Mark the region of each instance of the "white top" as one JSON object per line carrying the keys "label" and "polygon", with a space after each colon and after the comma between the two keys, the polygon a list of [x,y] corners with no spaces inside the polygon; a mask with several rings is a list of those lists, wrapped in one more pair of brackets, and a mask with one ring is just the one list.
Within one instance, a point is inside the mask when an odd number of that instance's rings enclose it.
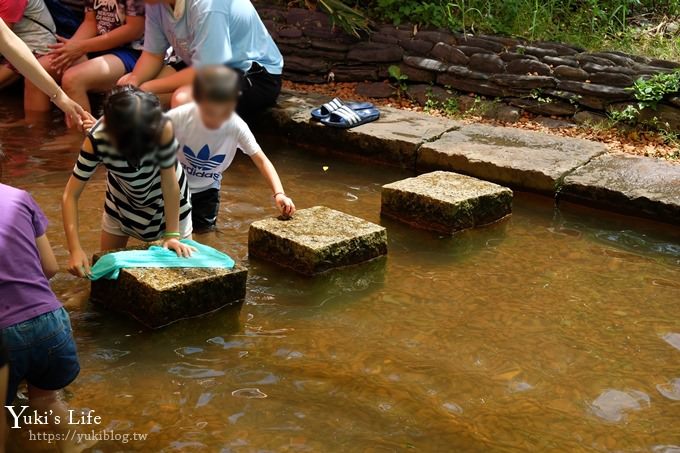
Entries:
{"label": "white top", "polygon": [[244,154],[251,156],[261,151],[260,147],[246,123],[235,113],[217,129],[209,129],[203,124],[197,104],[193,102],[173,109],[167,113],[173,124],[176,137],[180,144],[178,158],[188,175],[189,187],[194,194],[213,188],[220,189],[222,174],[231,164],[239,148]]}

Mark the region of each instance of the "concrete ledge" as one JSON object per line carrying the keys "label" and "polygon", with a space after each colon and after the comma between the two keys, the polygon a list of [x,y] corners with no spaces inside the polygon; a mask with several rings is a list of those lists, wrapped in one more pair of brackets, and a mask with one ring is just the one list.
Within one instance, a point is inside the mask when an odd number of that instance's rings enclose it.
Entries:
{"label": "concrete ledge", "polygon": [[[245,298],[246,289],[247,271],[244,267],[238,265],[231,269],[171,268],[160,269],[156,268],[144,268],[122,269],[117,280],[100,279],[91,283],[91,299],[94,303],[112,310],[129,315],[150,328],[159,328],[177,321],[206,314],[228,305],[237,304]],[[93,262],[97,260],[100,255],[95,255]]]}
{"label": "concrete ledge", "polygon": [[618,154],[610,154],[601,156],[567,176],[559,193],[559,199],[593,205],[598,207],[672,223],[680,224],[680,165],[656,159]]}
{"label": "concrete ledge", "polygon": [[[606,147],[601,143],[512,128],[475,124],[468,125],[419,113],[383,108],[383,117],[376,122],[346,131],[332,129],[310,121],[310,110],[328,101],[328,97],[286,91],[280,96],[279,104],[263,117],[259,125],[261,132],[286,137],[293,143],[311,151],[333,151],[349,157],[390,164],[421,172],[436,170],[454,171],[522,190],[532,191],[555,197],[559,191],[563,197],[580,203],[595,204],[601,208],[678,224],[673,189],[677,192],[676,171],[680,171],[680,165],[644,157],[607,155]],[[611,177],[598,182],[596,177],[591,181],[581,169],[600,159],[622,159],[610,173]],[[637,173],[642,167],[653,168],[663,173],[654,178],[650,175],[646,180],[650,189],[643,195],[637,196],[635,192]],[[621,178],[629,180],[629,187],[615,183]],[[569,181],[568,187],[561,189],[565,181]],[[589,195],[590,189],[598,192]]]}
{"label": "concrete ledge", "polygon": [[[440,136],[446,132],[461,127],[460,123],[449,120],[392,108],[381,108],[381,118],[376,122],[369,123],[349,130],[341,130],[325,126],[320,123],[311,120],[310,111],[328,101],[328,98],[316,95],[302,95],[286,91],[280,98],[277,107],[271,110],[270,118],[281,132],[294,142],[308,148],[322,148],[326,150],[340,151],[344,154],[357,158],[385,163],[406,168],[415,168],[417,152],[421,145]],[[266,132],[271,127],[271,121],[257,125]]]}
{"label": "concrete ledge", "polygon": [[479,178],[517,188],[549,194],[553,194],[561,178],[572,170],[606,151],[605,147],[601,144],[578,139],[566,138],[508,127],[500,127],[484,125],[467,125],[456,131],[446,133],[436,141],[423,145],[419,152],[418,163],[418,171],[441,169],[460,172]]}
{"label": "concrete ledge", "polygon": [[338,267],[356,264],[387,254],[387,236],[385,228],[364,220],[323,206],[298,210],[293,219],[285,220],[270,218],[255,222],[250,227],[248,245],[249,255],[269,261],[307,275],[314,275]]}
{"label": "concrete ledge", "polygon": [[489,224],[498,221],[511,213],[513,195],[511,190],[493,183],[454,173],[442,171],[438,171],[384,185],[382,192],[381,213],[398,220],[421,228],[434,230],[449,234],[465,229]]}

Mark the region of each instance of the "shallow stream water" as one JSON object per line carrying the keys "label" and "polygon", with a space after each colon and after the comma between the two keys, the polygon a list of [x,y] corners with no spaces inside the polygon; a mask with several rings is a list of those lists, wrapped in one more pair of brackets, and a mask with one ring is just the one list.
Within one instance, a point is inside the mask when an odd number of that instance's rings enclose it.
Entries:
{"label": "shallow stream water", "polygon": [[[197,238],[250,265],[247,296],[241,309],[228,309],[157,331],[144,330],[134,322],[89,304],[87,283],[60,272],[53,280],[53,289],[70,311],[83,371],[67,393],[72,407],[94,409],[107,429],[120,433],[148,433],[146,441],[101,441],[93,451],[204,451],[208,452],[293,451],[632,451],[680,452],[680,234],[671,227],[571,206],[556,211],[548,198],[516,193],[513,216],[500,224],[448,237],[416,230],[379,217],[380,185],[411,175],[405,172],[310,154],[272,142],[265,147],[299,208],[322,204],[388,226],[389,258],[307,279],[258,261],[247,262],[247,233],[250,222],[275,214],[268,191],[253,165],[241,155],[224,177],[218,233]],[[56,118],[41,126],[27,127],[14,114],[16,105],[3,105],[0,144],[6,154],[1,181],[29,190],[50,218],[49,235],[62,267],[67,260],[60,215],[60,196],[76,157],[79,137],[66,133]],[[81,236],[88,253],[97,251],[104,184],[101,170],[82,196]]]}

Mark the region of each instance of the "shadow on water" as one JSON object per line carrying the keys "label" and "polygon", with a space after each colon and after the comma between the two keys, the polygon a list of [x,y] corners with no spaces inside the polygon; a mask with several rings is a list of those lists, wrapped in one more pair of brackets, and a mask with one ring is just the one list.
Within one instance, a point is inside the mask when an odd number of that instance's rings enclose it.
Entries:
{"label": "shadow on water", "polygon": [[[367,262],[342,268],[331,270],[313,277],[302,276],[261,260],[250,259],[249,287],[247,303],[254,305],[263,305],[276,304],[278,310],[288,307],[304,308],[309,309],[308,314],[314,316],[320,308],[329,309],[342,307],[346,304],[351,304],[361,299],[366,298],[384,288],[387,263],[390,258],[384,257],[379,257]],[[281,306],[281,301],[285,301],[285,306]]]}

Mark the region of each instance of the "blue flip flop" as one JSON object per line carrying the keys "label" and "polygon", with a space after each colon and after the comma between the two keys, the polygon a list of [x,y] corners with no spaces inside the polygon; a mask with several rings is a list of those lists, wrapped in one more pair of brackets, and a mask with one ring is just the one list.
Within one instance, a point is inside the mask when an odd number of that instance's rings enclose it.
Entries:
{"label": "blue flip flop", "polygon": [[312,118],[318,121],[328,118],[330,114],[338,109],[343,106],[346,106],[353,110],[365,109],[374,107],[373,103],[365,102],[350,102],[346,103],[340,98],[336,97],[334,99],[318,108],[311,111]]}
{"label": "blue flip flop", "polygon": [[348,129],[377,120],[380,116],[380,111],[374,107],[354,110],[345,105],[332,112],[327,118],[321,120],[322,123],[327,126],[344,129]]}

